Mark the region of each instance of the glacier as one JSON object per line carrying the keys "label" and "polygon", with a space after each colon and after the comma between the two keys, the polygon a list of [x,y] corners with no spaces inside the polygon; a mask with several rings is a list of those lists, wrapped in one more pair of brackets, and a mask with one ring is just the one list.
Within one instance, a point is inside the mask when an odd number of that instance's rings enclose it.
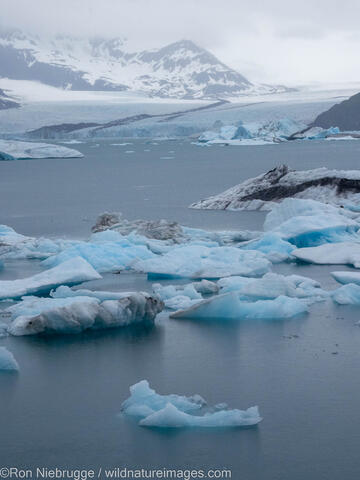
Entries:
{"label": "glacier", "polygon": [[18,140],[4,140],[0,139],[0,160],[36,159],[49,158],[79,158],[83,157],[83,154],[77,150],[57,145],[43,143],[16,141]]}
{"label": "glacier", "polygon": [[143,380],[130,387],[130,397],[122,403],[121,409],[122,413],[129,416],[138,417],[140,426],[168,428],[191,427],[237,427],[257,424],[262,420],[259,414],[257,407],[251,407],[245,411],[237,410],[227,410],[225,409],[213,412],[206,412],[202,415],[193,415],[193,412],[201,410],[206,406],[206,401],[199,395],[195,395],[188,397],[175,394],[165,395],[161,395],[151,389],[147,380]]}
{"label": "glacier", "polygon": [[65,298],[63,290],[61,295],[50,298],[23,297],[21,302],[7,308],[5,312],[11,315],[11,322],[7,329],[10,334],[16,336],[44,334],[74,334],[89,330],[122,327],[137,324],[152,325],[156,316],[164,307],[163,303],[157,298],[144,293],[128,293],[120,295],[115,291],[112,296],[108,291],[105,298],[103,292],[95,292],[90,296],[71,294]]}
{"label": "glacier", "polygon": [[12,353],[5,347],[1,346],[0,349],[0,371],[17,371],[19,370],[19,366]]}
{"label": "glacier", "polygon": [[93,268],[90,264],[80,257],[76,257],[60,265],[27,278],[12,280],[4,280],[0,281],[0,300],[11,299],[18,299],[25,295],[37,294],[38,295],[48,293],[52,289],[63,284],[73,285],[87,281],[99,279],[102,277]]}
{"label": "glacier", "polygon": [[297,316],[308,311],[308,307],[306,303],[297,298],[292,298],[281,295],[272,300],[260,300],[252,302],[242,300],[240,292],[232,292],[221,294],[202,301],[187,309],[175,312],[170,315],[171,318],[185,318],[197,320],[210,320],[214,319],[219,320],[234,320],[261,319],[266,320],[285,319]]}
{"label": "glacier", "polygon": [[271,210],[277,202],[289,197],[313,199],[326,203],[330,203],[338,205],[351,204],[359,205],[360,201],[360,170],[331,170],[324,167],[305,171],[299,171],[291,169],[286,165],[279,165],[266,173],[247,180],[221,193],[191,204],[190,208],[200,209],[241,210]]}

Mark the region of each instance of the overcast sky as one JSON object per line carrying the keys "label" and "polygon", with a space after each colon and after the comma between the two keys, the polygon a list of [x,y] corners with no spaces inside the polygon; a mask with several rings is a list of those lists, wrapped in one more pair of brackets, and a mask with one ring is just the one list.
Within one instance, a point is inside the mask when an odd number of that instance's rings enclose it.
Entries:
{"label": "overcast sky", "polygon": [[85,36],[127,37],[131,48],[144,49],[158,47],[184,38],[189,39],[208,49],[226,63],[255,81],[297,84],[312,82],[343,82],[360,80],[360,64],[359,60],[360,44],[360,0],[302,0],[298,1],[284,0],[88,0],[0,0],[0,26],[11,28],[15,27],[41,35],[57,33]]}

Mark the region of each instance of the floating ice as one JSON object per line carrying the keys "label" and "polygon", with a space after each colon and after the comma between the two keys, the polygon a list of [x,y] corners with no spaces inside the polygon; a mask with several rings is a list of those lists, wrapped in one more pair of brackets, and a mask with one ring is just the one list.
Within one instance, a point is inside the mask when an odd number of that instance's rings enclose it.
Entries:
{"label": "floating ice", "polygon": [[174,310],[189,308],[190,306],[195,304],[202,300],[202,295],[198,292],[193,284],[189,284],[182,286],[178,286],[170,285],[164,286],[160,284],[153,284],[153,290],[156,295],[162,300],[167,308]]}
{"label": "floating ice", "polygon": [[360,273],[356,272],[344,271],[337,271],[335,272],[331,272],[331,274],[334,278],[337,281],[342,284],[347,284],[351,283],[355,284],[360,285]]}
{"label": "floating ice", "polygon": [[24,297],[22,301],[15,305],[7,308],[6,312],[10,313],[12,322],[8,328],[9,333],[16,336],[42,334],[52,334],[56,333],[71,334],[79,333],[85,330],[121,327],[140,323],[153,325],[155,317],[163,308],[163,302],[145,293],[130,293],[120,298],[116,291],[113,295],[114,299],[101,301],[98,297],[102,297],[100,292],[94,292],[94,296],[71,296],[63,298],[50,298]]}
{"label": "floating ice", "polygon": [[309,311],[306,303],[296,298],[287,297],[282,295],[273,300],[261,300],[253,302],[245,301],[241,300],[241,295],[237,292],[231,292],[215,296],[201,302],[185,310],[176,312],[171,314],[171,318],[186,318],[198,320],[223,319],[235,320],[256,319],[284,319],[293,317]]}
{"label": "floating ice", "polygon": [[201,409],[206,403],[204,399],[200,395],[196,395],[189,397],[174,394],[166,395],[161,395],[156,393],[155,390],[151,389],[147,380],[143,380],[130,387],[130,397],[122,403],[122,411],[126,414],[143,418],[155,412],[162,410],[167,404],[171,404],[183,412],[189,412]]}
{"label": "floating ice", "polygon": [[342,286],[332,292],[332,298],[336,303],[341,304],[345,304],[360,305],[360,285],[352,283],[347,284]]}
{"label": "floating ice", "polygon": [[201,409],[206,405],[205,400],[197,394],[191,397],[180,396],[175,394],[167,395],[160,395],[150,388],[149,384],[145,379],[130,387],[131,396],[122,404],[122,410],[124,414],[140,418],[139,425],[143,426],[167,428],[192,427],[234,427],[254,425],[261,421],[257,407],[252,407],[244,411],[238,410],[223,410],[215,412],[206,412],[201,416],[191,414]]}
{"label": "floating ice", "polygon": [[301,248],[292,251],[292,255],[298,259],[307,262],[317,264],[335,264],[352,265],[357,268],[360,268],[360,243],[350,242],[339,242],[341,243],[326,244],[315,247]]}
{"label": "floating ice", "polygon": [[202,209],[255,210],[271,210],[277,202],[290,197],[295,198],[314,199],[329,203],[341,205],[355,203],[360,204],[360,170],[331,170],[324,168],[302,171],[291,170],[287,165],[281,165],[263,174],[249,179],[223,192],[192,204],[190,208]]}
{"label": "floating ice", "polygon": [[12,246],[18,244],[18,243],[22,243],[30,238],[20,234],[10,227],[6,225],[0,225],[0,247],[8,246]]}
{"label": "floating ice", "polygon": [[234,247],[216,247],[210,248],[205,246],[193,244],[177,246],[164,255],[147,260],[137,262],[134,266],[137,270],[148,273],[150,278],[198,278],[211,279],[234,275],[253,276],[259,276],[267,272],[270,267],[270,263],[261,252],[249,250],[244,250]]}
{"label": "floating ice", "polygon": [[0,371],[17,371],[19,370],[19,366],[12,353],[4,347],[0,347]]}
{"label": "floating ice", "polygon": [[244,246],[241,246],[241,248],[254,250],[257,250],[265,254],[268,259],[273,263],[279,263],[289,259],[291,256],[291,252],[295,249],[294,245],[283,239],[282,239],[281,235],[277,233],[267,232],[258,239],[250,241]]}
{"label": "floating ice", "polygon": [[26,142],[11,140],[0,140],[0,160],[32,159],[31,158],[37,159],[46,158],[70,158],[83,157],[83,154],[76,150],[61,146],[43,143]]}
{"label": "floating ice", "polygon": [[89,242],[80,242],[63,250],[59,254],[50,257],[43,262],[44,266],[51,267],[59,265],[76,257],[80,257],[87,261],[93,268],[99,272],[112,272],[127,269],[136,261],[140,259],[146,260],[155,256],[145,245],[137,245],[127,239],[117,232],[109,231],[93,234]]}
{"label": "floating ice", "polygon": [[0,281],[0,300],[9,299],[17,299],[24,295],[39,294],[46,294],[52,289],[63,284],[73,285],[87,281],[102,278],[93,268],[90,264],[80,257],[75,257],[58,266],[27,278],[14,280],[8,280]]}
{"label": "floating ice", "polygon": [[219,292],[219,286],[214,282],[204,279],[200,280],[202,281],[192,283],[196,291],[204,295],[214,294]]}
{"label": "floating ice", "polygon": [[251,279],[244,277],[232,277],[221,279],[218,283],[221,288],[220,294],[235,291],[247,300],[258,300],[275,299],[281,296],[304,298],[309,298],[315,300],[320,300],[327,296],[327,292],[321,289],[318,282],[309,278],[296,275],[285,276],[273,273],[267,273],[263,278],[257,279]]}
{"label": "floating ice", "polygon": [[223,410],[206,414],[202,416],[188,414],[180,410],[169,402],[163,409],[152,414],[141,420],[138,425],[146,427],[169,428],[199,427],[206,428],[239,427],[257,425],[262,419],[259,413],[258,407],[251,407],[244,411],[236,409],[230,410]]}

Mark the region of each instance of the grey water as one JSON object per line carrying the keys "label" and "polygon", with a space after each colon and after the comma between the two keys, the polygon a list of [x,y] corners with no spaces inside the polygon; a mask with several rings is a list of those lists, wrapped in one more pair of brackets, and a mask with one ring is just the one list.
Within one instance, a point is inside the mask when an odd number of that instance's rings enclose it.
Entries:
{"label": "grey water", "polygon": [[[313,305],[308,315],[285,321],[261,322],[199,322],[169,319],[163,312],[152,329],[120,329],[57,337],[8,337],[0,339],[0,344],[13,352],[21,367],[17,375],[0,374],[0,465],[28,468],[55,466],[66,468],[118,467],[139,468],[162,467],[192,469],[229,468],[235,480],[357,479],[360,471],[359,442],[360,417],[359,413],[360,389],[358,378],[360,328],[356,324],[360,317],[358,308],[336,306],[328,302]],[[188,141],[163,141],[129,140],[132,145],[118,146],[110,144],[124,142],[112,139],[92,141],[73,146],[85,154],[83,159],[55,159],[0,162],[0,221],[27,235],[86,238],[98,214],[107,211],[121,211],[125,218],[172,219],[186,225],[210,229],[261,229],[265,213],[253,212],[198,211],[187,208],[190,203],[225,189],[282,163],[301,169],[321,167],[352,169],[359,168],[360,141],[309,142],[253,147],[199,147]],[[159,393],[200,394],[212,405],[223,401],[235,409],[258,405],[264,419],[257,428],[217,430],[147,430],[119,414],[122,401],[128,397],[128,386],[146,378]],[[124,290],[151,290],[151,284],[140,274],[109,275],[102,280],[88,283],[89,288]],[[325,289],[337,288],[329,273],[345,267],[282,264],[273,268],[282,273],[296,273],[318,279]],[[0,279],[26,277],[41,268],[37,260],[10,263],[0,275]]]}

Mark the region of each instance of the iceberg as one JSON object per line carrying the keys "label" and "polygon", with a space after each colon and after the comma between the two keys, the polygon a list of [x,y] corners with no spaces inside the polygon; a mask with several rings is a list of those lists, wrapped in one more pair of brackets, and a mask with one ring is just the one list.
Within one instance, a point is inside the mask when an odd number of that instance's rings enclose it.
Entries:
{"label": "iceberg", "polygon": [[50,269],[27,278],[14,280],[6,280],[0,281],[0,300],[11,299],[18,299],[25,295],[38,294],[47,294],[52,289],[63,284],[73,285],[87,281],[101,278],[98,272],[96,272],[90,264],[80,257],[75,257],[54,268]]}
{"label": "iceberg", "polygon": [[143,380],[130,387],[130,397],[122,403],[121,409],[124,414],[144,418],[166,407],[166,405],[170,403],[182,412],[189,412],[201,409],[206,403],[204,399],[200,395],[196,395],[188,397],[174,394],[166,395],[161,395],[155,392],[155,390],[151,389],[147,380]]}
{"label": "iceberg", "polygon": [[331,295],[334,302],[343,305],[349,304],[352,305],[360,305],[360,285],[352,283],[347,283],[349,284],[344,285],[333,291]]}
{"label": "iceberg", "polygon": [[122,327],[137,324],[152,325],[157,314],[162,310],[164,305],[160,300],[145,293],[130,293],[120,298],[115,291],[113,300],[101,300],[96,297],[101,295],[101,291],[92,296],[71,296],[63,298],[50,298],[24,297],[21,302],[4,310],[11,315],[11,323],[8,328],[8,333],[17,336],[43,334],[74,334],[89,330]]}
{"label": "iceberg", "polygon": [[11,140],[0,140],[0,160],[36,159],[49,158],[78,158],[83,157],[83,154],[76,150],[58,145],[49,144],[43,143],[27,142]]}
{"label": "iceberg", "polygon": [[178,286],[170,285],[164,286],[160,284],[153,284],[153,290],[156,295],[162,300],[167,308],[174,310],[189,308],[190,306],[195,304],[202,300],[202,296],[197,290],[193,284],[188,284],[184,286]]}
{"label": "iceberg", "polygon": [[77,257],[81,257],[100,273],[121,271],[130,268],[135,261],[142,259],[146,260],[155,257],[155,254],[148,249],[145,245],[138,245],[126,238],[119,233],[111,231],[106,231],[92,235],[89,242],[79,242],[63,250],[59,253],[44,260],[43,264],[47,267],[51,267],[58,266],[65,262]]}
{"label": "iceberg", "polygon": [[26,241],[31,237],[27,237],[18,233],[13,229],[10,227],[6,225],[0,225],[0,247],[7,247],[15,245]]}
{"label": "iceberg", "polygon": [[292,251],[295,249],[295,246],[283,239],[279,233],[267,232],[257,239],[248,241],[243,247],[241,244],[241,248],[246,249],[256,250],[261,252],[265,254],[268,259],[273,263],[279,263],[290,259]]}
{"label": "iceberg", "polygon": [[324,265],[339,265],[352,265],[356,268],[360,268],[360,243],[350,242],[341,242],[337,243],[331,243],[313,247],[294,249],[291,254],[297,259],[305,262]]}
{"label": "iceberg", "polygon": [[331,274],[336,281],[342,284],[347,284],[351,283],[353,284],[360,285],[360,273],[358,272],[342,271],[337,271],[335,272],[331,272]]}
{"label": "iceberg", "polygon": [[0,347],[0,371],[17,371],[19,370],[19,366],[13,355],[8,349],[4,347]]}
{"label": "iceberg", "polygon": [[170,318],[185,318],[197,320],[205,320],[218,319],[233,320],[262,319],[266,320],[275,319],[284,319],[294,317],[307,312],[308,308],[305,302],[301,301],[300,299],[287,297],[282,295],[272,300],[260,300],[252,302],[242,300],[239,293],[233,291],[215,296],[201,302],[185,310],[176,312],[170,315]]}
{"label": "iceberg", "polygon": [[259,279],[251,279],[244,277],[232,277],[220,279],[218,283],[221,288],[220,293],[227,293],[235,291],[242,297],[247,300],[260,300],[275,299],[281,296],[306,299],[319,300],[323,300],[328,294],[326,291],[322,290],[320,284],[316,281],[309,278],[296,275],[285,276],[274,273],[268,273]]}
{"label": "iceberg", "polygon": [[164,408],[159,411],[155,412],[140,420],[139,425],[145,427],[170,428],[200,427],[205,428],[240,427],[257,425],[262,419],[259,413],[258,407],[251,407],[244,411],[236,409],[230,410],[223,410],[206,414],[202,416],[189,414],[182,411],[169,402]]}
{"label": "iceberg", "polygon": [[190,244],[173,247],[167,254],[147,260],[137,262],[134,266],[136,270],[148,273],[149,278],[175,278],[214,279],[232,275],[255,276],[259,276],[269,271],[270,263],[261,252],[249,250],[244,250],[234,247],[209,247],[202,245]]}
{"label": "iceberg", "polygon": [[271,210],[277,202],[290,198],[316,199],[325,203],[340,205],[347,203],[360,204],[360,170],[332,170],[325,168],[320,168],[304,171],[298,171],[291,169],[286,165],[279,165],[266,173],[247,180],[221,193],[191,204],[190,208],[200,209],[239,210]]}

